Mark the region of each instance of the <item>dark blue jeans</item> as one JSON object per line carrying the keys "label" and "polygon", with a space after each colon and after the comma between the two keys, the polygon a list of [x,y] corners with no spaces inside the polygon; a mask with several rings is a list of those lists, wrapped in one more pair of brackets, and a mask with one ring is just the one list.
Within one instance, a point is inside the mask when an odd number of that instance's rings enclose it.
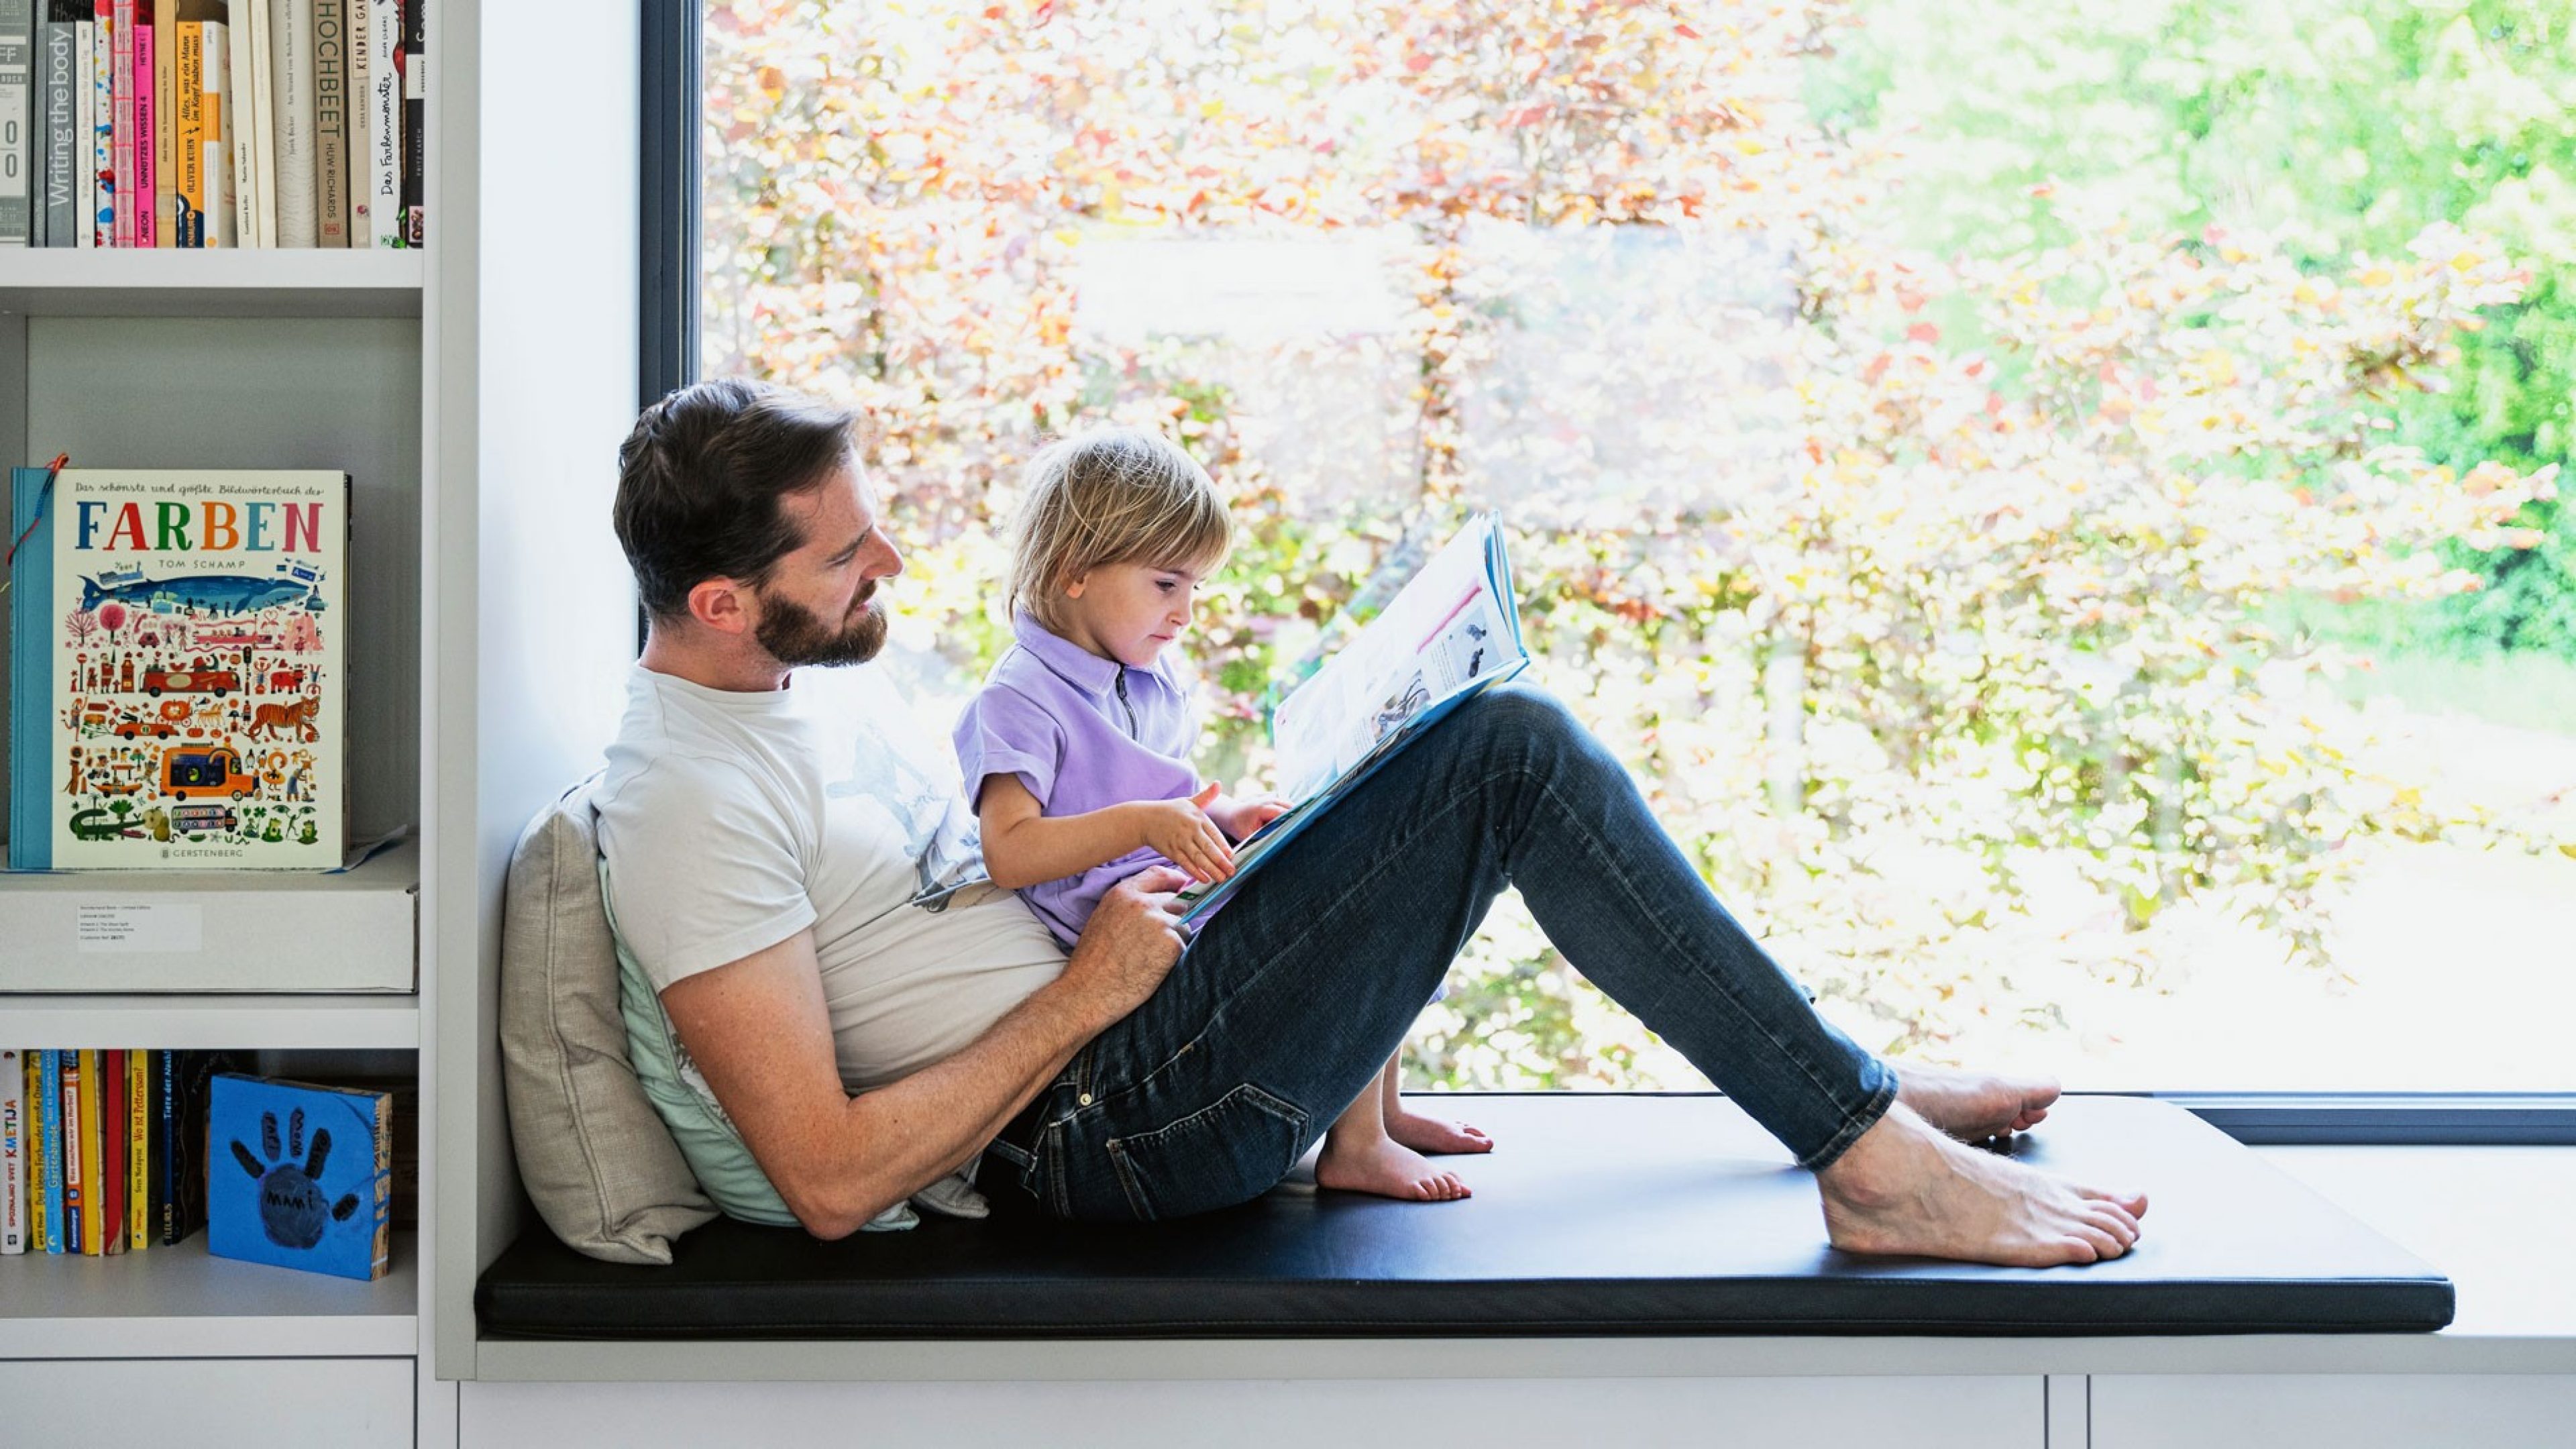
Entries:
{"label": "dark blue jeans", "polygon": [[1379,1072],[1500,891],[1516,885],[1550,940],[1586,977],[1678,1049],[1809,1167],[1827,1165],[1890,1107],[1895,1074],[1820,1018],[1797,986],[1725,910],[1659,824],[1617,761],[1552,697],[1510,687],[1472,701],[1393,759],[1261,869],[1205,927],[1152,999],[1087,1045],[992,1154],[980,1178],[987,1191],[1026,1191],[1046,1213],[1077,1220],[1155,1220],[1243,1203],[1276,1184]]}

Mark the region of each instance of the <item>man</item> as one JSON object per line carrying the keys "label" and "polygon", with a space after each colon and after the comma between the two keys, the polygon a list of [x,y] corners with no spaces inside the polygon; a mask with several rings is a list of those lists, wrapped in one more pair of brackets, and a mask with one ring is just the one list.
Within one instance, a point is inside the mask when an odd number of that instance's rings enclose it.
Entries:
{"label": "man", "polygon": [[[715,380],[648,408],[622,451],[616,523],[652,622],[598,808],[619,937],[647,972],[694,1074],[792,1218],[827,1239],[854,1231],[981,1155],[980,1186],[1062,1218],[1162,1219],[1245,1201],[1276,1184],[1384,1062],[1499,890],[1516,884],[1555,944],[1595,983],[1674,1044],[1817,1175],[1829,1239],[1843,1249],[2035,1266],[2115,1258],[2135,1243],[2145,1198],[2081,1187],[1960,1143],[2035,1125],[2058,1093],[2055,1084],[1908,1067],[1901,1075],[1838,1034],[1712,897],[1611,757],[1552,700],[1523,689],[1485,695],[1391,761],[1185,943],[1173,924],[1178,872],[1150,871],[1111,892],[1067,959],[1015,897],[973,884],[963,800],[826,784],[824,760],[849,747],[797,713],[791,671],[871,659],[886,635],[882,583],[903,566],[852,446],[853,415],[777,387]],[[860,753],[899,748],[870,734]]]}

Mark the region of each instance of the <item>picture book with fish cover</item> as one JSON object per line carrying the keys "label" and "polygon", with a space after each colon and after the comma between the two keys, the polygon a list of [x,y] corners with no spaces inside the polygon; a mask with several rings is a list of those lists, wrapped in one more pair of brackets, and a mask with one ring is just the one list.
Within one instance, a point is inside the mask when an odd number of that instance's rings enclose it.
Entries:
{"label": "picture book with fish cover", "polygon": [[343,865],[346,842],[344,699],[349,478],[337,472],[79,469],[15,469],[10,577],[11,687],[9,866],[13,869],[332,869]]}

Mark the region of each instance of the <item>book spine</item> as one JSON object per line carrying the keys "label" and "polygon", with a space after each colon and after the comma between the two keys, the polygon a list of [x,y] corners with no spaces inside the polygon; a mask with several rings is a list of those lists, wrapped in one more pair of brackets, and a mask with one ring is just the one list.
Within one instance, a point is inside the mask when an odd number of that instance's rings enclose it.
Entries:
{"label": "book spine", "polygon": [[136,213],[133,197],[135,96],[133,85],[135,0],[111,0],[102,9],[106,38],[102,49],[107,61],[108,129],[110,148],[105,173],[113,178],[113,198],[110,207],[110,245],[123,248],[136,246],[134,225]]}
{"label": "book spine", "polygon": [[73,48],[79,33],[67,0],[49,0],[39,33],[39,100],[45,113],[42,134],[46,155],[41,169],[44,242],[51,247],[76,246],[80,213],[77,76]]}
{"label": "book spine", "polygon": [[86,1049],[78,1053],[79,1072],[78,1097],[81,1144],[80,1162],[84,1187],[80,1217],[82,1241],[81,1250],[84,1256],[102,1256],[106,1251],[107,1146],[113,1141],[105,1114],[104,1050]]}
{"label": "book spine", "polygon": [[149,1187],[152,1162],[150,1151],[152,1052],[140,1049],[128,1052],[126,1114],[128,1161],[125,1231],[129,1250],[141,1250],[149,1247],[151,1222]]}
{"label": "book spine", "polygon": [[402,77],[403,89],[402,124],[405,141],[402,187],[402,239],[405,247],[425,246],[426,99],[428,74],[426,8],[424,0],[401,0],[403,27]]}
{"label": "book spine", "polygon": [[36,1226],[44,1230],[44,1251],[59,1254],[70,1241],[62,1215],[62,1052],[36,1052],[36,1105],[30,1110],[40,1118],[36,1128],[36,1184],[44,1195],[36,1203]]}
{"label": "book spine", "polygon": [[89,99],[91,108],[92,171],[95,191],[91,231],[95,247],[113,246],[117,207],[114,159],[114,61],[116,29],[111,11],[102,4],[91,26]]}
{"label": "book spine", "polygon": [[48,1229],[51,1220],[47,1192],[49,1154],[46,1141],[45,1089],[43,1071],[46,1051],[30,1050],[23,1053],[23,1086],[28,1148],[27,1161],[27,1237],[29,1253],[49,1252]]}
{"label": "book spine", "polygon": [[173,175],[172,200],[172,245],[182,248],[205,247],[206,178],[204,167],[205,110],[203,25],[198,22],[178,22],[173,28],[173,109],[171,117]]}
{"label": "book spine", "polygon": [[380,1093],[374,1096],[373,1244],[370,1265],[370,1278],[381,1278],[389,1272],[394,1168],[394,1099],[390,1094]]}
{"label": "book spine", "polygon": [[153,1050],[144,1053],[142,1135],[146,1156],[146,1191],[142,1194],[141,1240],[136,1246],[145,1246],[162,1241],[166,1220],[165,1206],[169,1193],[165,1095],[168,1076],[168,1050]]}
{"label": "book spine", "polygon": [[153,113],[156,123],[148,133],[152,138],[156,186],[154,198],[155,245],[166,249],[176,245],[176,56],[177,0],[152,0],[151,32],[153,37]]}
{"label": "book spine", "polygon": [[157,1236],[162,1245],[175,1245],[179,1240],[176,1212],[176,1187],[181,1166],[176,1128],[178,1117],[179,1053],[167,1049],[154,1051],[155,1080],[154,1084],[156,1169],[154,1175],[154,1207]]}
{"label": "book spine", "polygon": [[30,185],[30,244],[39,248],[51,245],[51,213],[48,203],[51,195],[53,114],[49,99],[52,91],[48,44],[51,31],[49,0],[30,0],[29,47],[29,133],[31,150]]}
{"label": "book spine", "polygon": [[133,177],[129,191],[135,210],[136,247],[153,247],[159,244],[158,187],[162,184],[157,170],[156,138],[159,120],[155,92],[155,55],[157,32],[148,22],[148,8],[138,3],[138,18],[133,30],[134,74],[130,82],[134,101],[134,144]]}
{"label": "book spine", "polygon": [[237,244],[242,247],[262,246],[257,212],[259,167],[253,152],[258,142],[256,57],[264,50],[257,45],[256,4],[243,4],[237,12],[227,42],[227,74],[230,92],[232,151]]}
{"label": "book spine", "polygon": [[348,190],[349,92],[348,41],[342,0],[310,0],[312,26],[310,48],[315,100],[313,136],[314,140],[318,244],[325,248],[346,248],[350,241],[350,199]]}
{"label": "book spine", "polygon": [[362,104],[367,113],[368,152],[363,162],[371,242],[376,247],[401,247],[402,97],[401,16],[399,0],[353,0],[363,7],[367,54],[366,92]]}
{"label": "book spine", "polygon": [[127,1155],[125,1150],[126,1078],[126,1051],[110,1049],[97,1052],[97,1075],[92,1081],[98,1124],[94,1163],[98,1209],[97,1251],[102,1255],[121,1255],[125,1249]]}
{"label": "book spine", "polygon": [[277,246],[306,249],[318,245],[314,132],[315,89],[311,45],[311,0],[270,0],[268,13],[273,117],[273,166],[275,177]]}
{"label": "book spine", "polygon": [[[23,0],[28,13],[25,29],[27,81],[25,134],[28,151],[26,178],[28,193],[28,245],[35,247],[49,246],[49,214],[47,205],[50,152],[50,116],[46,46],[48,23],[48,0]],[[0,0],[0,8],[5,8],[9,0]]]}
{"label": "book spine", "polygon": [[74,246],[81,249],[95,246],[99,194],[94,152],[96,118],[94,88],[95,32],[94,11],[84,4],[73,25],[73,86],[74,132],[69,144],[75,184]]}
{"label": "book spine", "polygon": [[254,29],[250,37],[235,36],[235,53],[240,57],[245,44],[253,46],[253,53],[242,59],[253,84],[249,116],[254,126],[250,153],[256,169],[252,213],[257,226],[257,246],[279,246],[277,223],[277,95],[270,7],[266,0],[241,0],[241,13],[250,16]]}
{"label": "book spine", "polygon": [[200,24],[204,61],[202,104],[204,108],[203,170],[206,180],[205,245],[212,247],[238,246],[234,170],[234,141],[235,109],[231,75],[231,32],[227,25],[209,20]]}
{"label": "book spine", "polygon": [[0,0],[0,246],[28,246],[34,242],[35,168],[40,156],[33,129],[36,112],[33,102],[34,63],[34,0]]}
{"label": "book spine", "polygon": [[372,93],[368,82],[370,39],[366,0],[320,0],[340,5],[346,49],[346,174],[343,182],[349,208],[348,244],[355,249],[372,246],[369,179],[371,148],[369,142]]}
{"label": "book spine", "polygon": [[212,1076],[229,1066],[222,1053],[195,1051],[180,1054],[174,1063],[174,1074],[179,1077],[173,1133],[174,1174],[172,1192],[175,1208],[176,1235],[167,1241],[180,1242],[204,1225],[210,1156],[208,1112]]}
{"label": "book spine", "polygon": [[60,1088],[63,1140],[64,1237],[66,1253],[78,1255],[90,1251],[91,1208],[89,1201],[89,1165],[94,1157],[95,1114],[84,1121],[85,1079],[94,1060],[95,1052],[67,1050],[61,1054]]}
{"label": "book spine", "polygon": [[26,1126],[25,1073],[21,1052],[0,1048],[0,1255],[22,1254],[26,1251],[28,1231],[27,1179],[29,1148]]}
{"label": "book spine", "polygon": [[[8,803],[8,864],[14,870],[43,870],[51,868],[54,821],[59,800],[51,775],[55,753],[52,713],[50,610],[9,609],[9,726],[11,786]],[[27,538],[10,567],[10,585],[22,597],[53,599],[52,510],[45,505],[45,469],[12,468],[10,538]]]}

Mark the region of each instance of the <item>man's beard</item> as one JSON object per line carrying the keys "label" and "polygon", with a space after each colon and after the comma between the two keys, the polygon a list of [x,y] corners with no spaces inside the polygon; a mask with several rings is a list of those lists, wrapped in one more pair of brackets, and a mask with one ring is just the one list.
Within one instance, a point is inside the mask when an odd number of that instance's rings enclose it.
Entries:
{"label": "man's beard", "polygon": [[[848,665],[873,660],[885,643],[887,625],[882,610],[870,608],[853,622],[846,615],[838,629],[827,627],[815,612],[791,600],[772,594],[764,588],[756,591],[761,604],[761,618],[754,631],[755,640],[779,663],[787,667]],[[853,611],[866,604],[878,591],[874,580],[864,585],[852,605]]]}

